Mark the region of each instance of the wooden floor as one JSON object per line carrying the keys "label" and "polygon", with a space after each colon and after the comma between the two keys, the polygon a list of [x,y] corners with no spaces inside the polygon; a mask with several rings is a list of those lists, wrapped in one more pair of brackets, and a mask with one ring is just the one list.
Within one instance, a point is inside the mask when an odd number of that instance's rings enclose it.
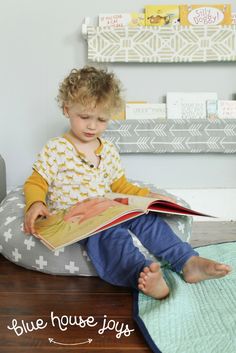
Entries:
{"label": "wooden floor", "polygon": [[[9,262],[0,255],[0,353],[27,353],[80,352],[107,352],[116,353],[125,352],[146,353],[151,352],[144,340],[132,318],[132,295],[130,290],[109,285],[95,277],[72,277],[47,275],[24,269]],[[227,223],[211,222],[194,223],[192,242],[193,246],[236,240],[236,222]],[[114,328],[114,321],[119,323],[115,326],[120,330],[123,323],[123,332],[126,324],[131,331],[129,336],[122,335],[117,339],[115,329],[101,332],[105,318],[109,322],[110,328]],[[48,338],[53,338],[51,344]],[[92,338],[91,344],[87,341]]]}

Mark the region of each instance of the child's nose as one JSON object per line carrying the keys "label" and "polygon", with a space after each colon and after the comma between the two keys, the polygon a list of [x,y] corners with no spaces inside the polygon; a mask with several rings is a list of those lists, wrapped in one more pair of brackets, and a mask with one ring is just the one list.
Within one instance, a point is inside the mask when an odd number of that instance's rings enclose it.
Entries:
{"label": "child's nose", "polygon": [[88,126],[88,128],[92,129],[96,129],[96,122],[94,121],[89,121]]}

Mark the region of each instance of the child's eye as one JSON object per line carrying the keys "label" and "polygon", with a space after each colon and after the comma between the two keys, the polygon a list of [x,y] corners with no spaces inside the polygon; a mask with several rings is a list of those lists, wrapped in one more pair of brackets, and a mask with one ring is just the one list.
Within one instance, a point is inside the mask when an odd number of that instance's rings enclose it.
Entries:
{"label": "child's eye", "polygon": [[101,122],[105,122],[103,123],[107,122],[107,120],[102,118],[97,119]]}
{"label": "child's eye", "polygon": [[78,115],[81,119],[85,119],[83,120],[90,118],[88,116],[84,116]]}

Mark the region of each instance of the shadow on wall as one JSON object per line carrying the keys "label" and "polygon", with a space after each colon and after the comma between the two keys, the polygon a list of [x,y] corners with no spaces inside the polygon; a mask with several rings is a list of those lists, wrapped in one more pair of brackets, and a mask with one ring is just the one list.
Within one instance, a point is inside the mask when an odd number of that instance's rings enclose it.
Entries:
{"label": "shadow on wall", "polygon": [[5,198],[6,194],[6,170],[5,163],[1,155],[0,156],[0,202]]}

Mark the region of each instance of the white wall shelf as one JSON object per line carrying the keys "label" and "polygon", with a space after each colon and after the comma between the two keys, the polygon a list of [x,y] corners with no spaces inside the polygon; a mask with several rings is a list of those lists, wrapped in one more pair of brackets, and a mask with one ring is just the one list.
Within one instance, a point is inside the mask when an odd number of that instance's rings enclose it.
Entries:
{"label": "white wall shelf", "polygon": [[182,26],[180,25],[153,27],[148,26],[144,27],[123,27],[119,28],[105,27],[95,27],[89,25],[88,17],[82,27],[82,32],[88,43],[88,60],[94,62],[140,62],[167,63],[190,62],[231,61],[236,61],[236,25],[228,26]]}
{"label": "white wall shelf", "polygon": [[157,119],[155,120],[139,120],[111,121],[107,130],[103,135],[103,137],[115,144],[120,153],[210,153],[225,153],[229,154],[236,153],[236,119],[230,119],[224,120],[218,119],[214,120],[202,119],[191,119],[187,120],[179,119],[173,119],[165,120]]}

